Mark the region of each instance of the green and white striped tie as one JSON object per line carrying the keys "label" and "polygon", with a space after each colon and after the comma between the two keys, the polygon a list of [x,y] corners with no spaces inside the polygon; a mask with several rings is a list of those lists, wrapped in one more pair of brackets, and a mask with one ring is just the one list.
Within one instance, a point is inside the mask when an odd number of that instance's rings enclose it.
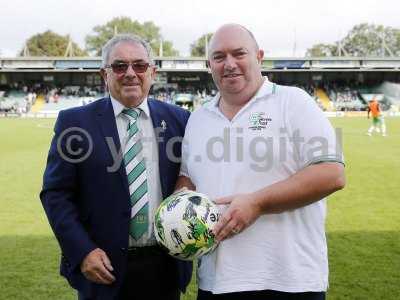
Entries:
{"label": "green and white striped tie", "polygon": [[131,208],[131,217],[129,233],[136,241],[148,232],[149,219],[149,212],[148,189],[146,174],[146,167],[142,152],[143,146],[139,134],[139,129],[137,125],[137,120],[141,112],[141,109],[132,108],[130,109],[125,109],[121,112],[128,117],[129,121],[127,132],[127,140],[124,153],[124,161],[128,180]]}

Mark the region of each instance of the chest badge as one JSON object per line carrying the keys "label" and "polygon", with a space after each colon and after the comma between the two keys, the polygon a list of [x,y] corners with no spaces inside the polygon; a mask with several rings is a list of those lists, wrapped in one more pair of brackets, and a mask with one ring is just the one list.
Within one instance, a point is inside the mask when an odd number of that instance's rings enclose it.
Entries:
{"label": "chest badge", "polygon": [[167,124],[165,120],[162,120],[160,125],[161,125],[162,130],[165,131],[167,128]]}
{"label": "chest badge", "polygon": [[249,121],[249,126],[248,128],[255,131],[256,130],[262,130],[266,129],[267,126],[270,121],[271,123],[272,119],[271,118],[265,117],[265,113],[263,112],[254,112],[250,114]]}

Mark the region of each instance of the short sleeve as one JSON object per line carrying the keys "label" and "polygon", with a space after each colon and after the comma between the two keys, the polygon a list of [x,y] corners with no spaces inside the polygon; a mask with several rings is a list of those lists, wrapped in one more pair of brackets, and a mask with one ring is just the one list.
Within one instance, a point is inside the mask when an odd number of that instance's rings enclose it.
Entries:
{"label": "short sleeve", "polygon": [[189,143],[188,139],[189,131],[189,127],[187,127],[185,131],[184,140],[183,138],[182,145],[182,152],[181,161],[180,174],[178,175],[182,176],[189,177],[188,170],[188,159]]}
{"label": "short sleeve", "polygon": [[300,168],[303,168],[309,165],[324,162],[335,162],[344,163],[342,148],[342,133],[340,128],[334,129],[330,122],[312,98],[304,91],[298,88],[291,88],[287,100],[287,121],[289,133]]}

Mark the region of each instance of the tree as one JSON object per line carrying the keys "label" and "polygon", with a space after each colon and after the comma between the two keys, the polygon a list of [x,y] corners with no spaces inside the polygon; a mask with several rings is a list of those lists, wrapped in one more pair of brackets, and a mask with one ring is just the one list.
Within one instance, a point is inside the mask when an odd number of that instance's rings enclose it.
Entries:
{"label": "tree", "polygon": [[191,56],[196,57],[203,57],[207,54],[205,52],[206,38],[207,36],[207,42],[209,42],[213,34],[214,33],[206,33],[208,34],[204,34],[194,42],[190,45]]}
{"label": "tree", "polygon": [[385,27],[381,25],[377,25],[364,23],[354,26],[352,29],[343,40],[343,46],[348,52],[354,56],[380,56],[400,54],[400,30],[389,27]]}
{"label": "tree", "polygon": [[[116,34],[127,33],[135,34],[145,39],[149,43],[153,50],[155,55],[159,55],[160,41],[164,39],[160,33],[160,28],[151,21],[141,23],[128,17],[117,17],[103,25],[98,25],[93,28],[93,33],[86,36],[86,49],[91,52],[97,55],[101,55],[101,50],[104,44]],[[173,48],[172,42],[163,40],[163,56],[178,56],[179,52]]]}
{"label": "tree", "polygon": [[[24,45],[26,45],[29,52],[30,56],[64,56],[68,45],[71,38],[67,35],[63,36],[49,30],[42,33],[36,34],[29,38]],[[73,51],[75,56],[83,56],[87,55],[86,51],[82,50],[75,42],[72,42]],[[23,55],[24,49],[19,52],[19,55]]]}
{"label": "tree", "polygon": [[333,56],[338,55],[339,49],[338,47],[339,43],[346,53],[351,56],[361,57],[362,56],[385,56],[400,55],[400,30],[390,27],[385,27],[382,25],[375,25],[373,24],[363,23],[353,27],[343,39],[333,44],[317,44],[307,50],[306,55],[309,56]]}
{"label": "tree", "polygon": [[313,48],[308,49],[306,53],[306,56],[319,57],[331,56],[335,56],[337,52],[337,48],[335,45],[319,43],[311,47]]}
{"label": "tree", "polygon": [[[179,56],[179,51],[173,48],[173,46],[172,42],[167,40],[168,41],[163,41],[163,56]],[[160,44],[159,44],[155,46],[152,46],[153,50],[157,56],[159,54]]]}

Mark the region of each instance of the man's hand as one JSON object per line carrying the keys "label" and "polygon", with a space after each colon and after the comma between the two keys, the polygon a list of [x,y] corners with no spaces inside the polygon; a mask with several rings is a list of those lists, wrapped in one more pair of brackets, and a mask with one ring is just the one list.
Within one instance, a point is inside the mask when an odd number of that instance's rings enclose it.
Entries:
{"label": "man's hand", "polygon": [[180,188],[175,190],[172,195],[174,195],[182,192],[186,192],[191,191],[185,186],[184,186]]}
{"label": "man's hand", "polygon": [[261,209],[257,205],[253,198],[250,194],[239,194],[231,196],[216,199],[215,202],[217,204],[229,204],[228,209],[222,214],[221,218],[216,225],[213,230],[217,240],[220,241],[239,233],[252,224],[261,214]]}
{"label": "man's hand", "polygon": [[115,281],[115,277],[110,273],[114,270],[109,259],[105,252],[99,248],[97,248],[90,252],[84,259],[81,264],[81,271],[86,278],[91,281],[100,284],[110,284]]}

